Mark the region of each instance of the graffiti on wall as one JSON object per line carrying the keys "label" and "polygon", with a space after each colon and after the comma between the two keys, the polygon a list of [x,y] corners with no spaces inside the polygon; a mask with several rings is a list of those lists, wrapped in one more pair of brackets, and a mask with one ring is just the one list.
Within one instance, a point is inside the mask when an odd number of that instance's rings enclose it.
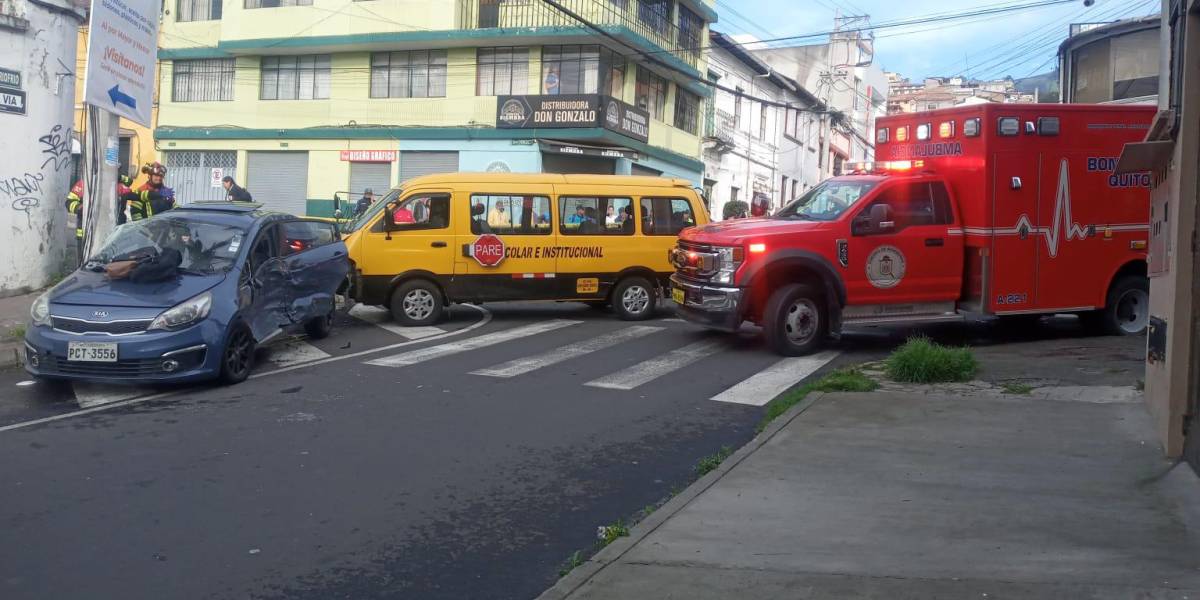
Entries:
{"label": "graffiti on wall", "polygon": [[15,211],[21,211],[25,213],[28,221],[32,226],[31,212],[40,206],[40,198],[42,190],[42,183],[45,179],[44,174],[27,172],[19,176],[7,176],[0,179],[0,198],[10,203],[11,208]]}
{"label": "graffiti on wall", "polygon": [[40,168],[44,169],[48,167],[56,171],[71,167],[71,154],[72,128],[59,125],[54,125],[49,132],[38,138],[44,160]]}

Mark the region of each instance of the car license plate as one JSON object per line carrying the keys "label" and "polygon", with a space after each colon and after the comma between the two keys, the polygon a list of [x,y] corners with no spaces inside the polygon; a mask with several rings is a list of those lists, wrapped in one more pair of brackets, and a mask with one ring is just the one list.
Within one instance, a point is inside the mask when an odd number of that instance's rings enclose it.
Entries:
{"label": "car license plate", "polygon": [[67,360],[73,362],[117,362],[118,358],[118,344],[105,342],[69,342]]}
{"label": "car license plate", "polygon": [[680,288],[672,288],[672,298],[675,303],[680,304],[685,304],[685,291]]}

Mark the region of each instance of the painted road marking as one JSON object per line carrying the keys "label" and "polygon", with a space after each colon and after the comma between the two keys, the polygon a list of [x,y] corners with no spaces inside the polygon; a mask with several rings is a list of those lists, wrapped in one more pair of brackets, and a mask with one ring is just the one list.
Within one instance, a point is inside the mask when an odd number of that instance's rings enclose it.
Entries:
{"label": "painted road marking", "polygon": [[80,408],[90,408],[106,405],[153,393],[147,389],[129,386],[111,385],[83,382],[72,382],[72,387],[76,401]]}
{"label": "painted road marking", "polygon": [[268,360],[278,366],[285,367],[322,359],[330,357],[328,353],[300,339],[288,339],[277,343],[270,346]]}
{"label": "painted road marking", "polygon": [[618,372],[587,382],[585,386],[622,390],[631,390],[715,353],[722,349],[723,343],[713,340],[705,340],[682,347],[650,360],[637,364]]}
{"label": "painted road marking", "polygon": [[396,367],[411,365],[451,355],[478,349],[535,335],[582,323],[581,321],[565,320],[550,320],[483,335],[463,340],[423,348],[388,357],[368,361],[364,364],[377,366]]}
{"label": "painted road marking", "polygon": [[715,396],[710,400],[756,406],[762,406],[821,368],[839,355],[838,351],[826,351],[814,355],[783,359]]}
{"label": "painted road marking", "polygon": [[411,340],[422,339],[446,333],[446,331],[438,327],[431,326],[419,327],[406,327],[393,322],[390,311],[382,307],[355,304],[348,312],[350,316]]}
{"label": "painted road marking", "polygon": [[663,330],[661,327],[645,326],[633,326],[581,342],[565,345],[543,353],[510,361],[484,369],[473,371],[471,374],[494,377],[509,378],[559,363],[607,348]]}

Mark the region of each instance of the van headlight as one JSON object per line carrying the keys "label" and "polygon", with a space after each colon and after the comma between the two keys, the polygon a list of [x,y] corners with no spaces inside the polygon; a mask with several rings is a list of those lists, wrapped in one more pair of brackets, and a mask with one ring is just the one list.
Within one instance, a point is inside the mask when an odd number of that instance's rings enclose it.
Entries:
{"label": "van headlight", "polygon": [[35,300],[30,309],[30,315],[33,326],[50,325],[50,317],[48,293],[44,293]]}
{"label": "van headlight", "polygon": [[179,304],[156,317],[148,328],[150,330],[168,330],[182,327],[203,319],[208,315],[212,304],[212,297],[211,292],[205,292]]}
{"label": "van headlight", "polygon": [[733,282],[735,273],[742,263],[744,259],[744,251],[742,247],[715,247],[714,250],[716,252],[718,261],[716,273],[712,276],[712,281],[716,283],[731,285]]}

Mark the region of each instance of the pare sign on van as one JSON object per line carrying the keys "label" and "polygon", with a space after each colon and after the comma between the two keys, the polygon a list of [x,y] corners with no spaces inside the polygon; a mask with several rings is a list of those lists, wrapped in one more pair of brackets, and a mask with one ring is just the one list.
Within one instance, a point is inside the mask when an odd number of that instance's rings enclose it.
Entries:
{"label": "pare sign on van", "polygon": [[151,105],[154,91],[160,0],[94,0],[91,4],[87,60],[85,68],[85,103],[132,120],[148,127],[151,125]]}
{"label": "pare sign on van", "polygon": [[468,246],[468,253],[473,258],[483,267],[494,267],[499,265],[505,257],[505,246],[503,241],[498,236],[491,234],[481,234],[473,243]]}

